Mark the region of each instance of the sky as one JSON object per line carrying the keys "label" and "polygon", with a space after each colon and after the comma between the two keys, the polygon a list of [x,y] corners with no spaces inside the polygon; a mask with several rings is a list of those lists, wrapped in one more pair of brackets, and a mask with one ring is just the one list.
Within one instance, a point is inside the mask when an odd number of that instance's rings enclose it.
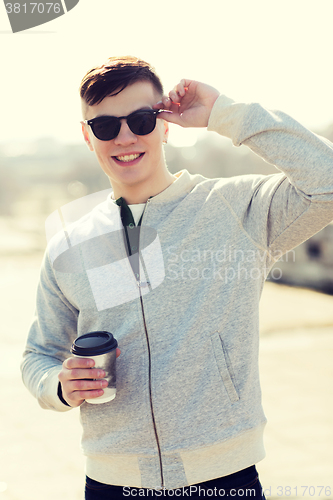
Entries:
{"label": "sky", "polygon": [[[82,142],[80,123],[81,116],[78,89],[81,80],[87,70],[111,56],[130,54],[143,58],[154,65],[168,93],[182,77],[198,80],[214,86],[222,93],[238,101],[256,101],[271,109],[280,109],[290,114],[309,128],[320,130],[333,123],[333,71],[332,35],[333,1],[267,0],[209,0],[193,2],[148,0],[80,0],[79,4],[65,15],[39,27],[13,34],[3,4],[0,5],[1,117],[1,131],[0,144],[7,141],[20,142],[47,136],[63,142],[75,143]],[[192,145],[205,131],[172,126],[169,141],[177,146]]]}

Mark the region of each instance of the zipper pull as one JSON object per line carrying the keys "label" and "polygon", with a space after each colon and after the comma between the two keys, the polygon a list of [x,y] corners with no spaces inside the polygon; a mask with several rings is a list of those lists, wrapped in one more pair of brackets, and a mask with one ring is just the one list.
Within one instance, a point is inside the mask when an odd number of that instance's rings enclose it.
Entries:
{"label": "zipper pull", "polygon": [[150,282],[148,280],[147,282],[141,281],[137,281],[137,286],[140,288],[146,288],[150,286]]}

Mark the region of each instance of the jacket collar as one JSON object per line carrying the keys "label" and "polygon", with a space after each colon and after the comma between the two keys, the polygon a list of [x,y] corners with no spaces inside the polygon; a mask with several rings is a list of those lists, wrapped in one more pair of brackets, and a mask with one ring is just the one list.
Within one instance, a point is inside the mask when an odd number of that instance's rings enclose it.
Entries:
{"label": "jacket collar", "polygon": [[[191,175],[185,168],[175,174],[176,178],[174,182],[167,187],[167,188],[160,193],[150,198],[150,204],[164,203],[169,202],[175,201],[182,198],[192,190],[194,186],[198,183],[197,175]],[[124,199],[121,197],[116,200],[111,199],[113,198],[109,194],[108,201],[114,206],[116,204],[121,207],[125,205],[128,206]]]}

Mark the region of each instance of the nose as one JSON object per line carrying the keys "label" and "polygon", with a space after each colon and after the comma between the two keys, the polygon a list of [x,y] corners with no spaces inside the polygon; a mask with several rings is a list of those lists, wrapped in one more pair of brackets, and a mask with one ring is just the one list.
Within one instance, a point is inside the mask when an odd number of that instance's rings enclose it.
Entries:
{"label": "nose", "polygon": [[121,119],[121,127],[119,133],[115,139],[114,140],[114,141],[116,145],[128,145],[133,144],[137,142],[137,137],[130,129],[125,119]]}

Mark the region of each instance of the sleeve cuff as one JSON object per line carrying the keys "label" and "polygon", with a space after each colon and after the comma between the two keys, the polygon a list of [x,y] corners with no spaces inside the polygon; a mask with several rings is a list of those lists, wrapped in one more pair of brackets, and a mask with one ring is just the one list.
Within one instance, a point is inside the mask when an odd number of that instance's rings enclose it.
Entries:
{"label": "sleeve cuff", "polygon": [[[61,370],[61,366],[54,367],[44,374],[39,384],[38,391],[38,401],[41,407],[45,409],[49,409],[62,412],[71,410],[72,408],[68,403],[64,401],[63,397],[59,395],[59,381],[58,376]],[[61,386],[60,389],[61,392]]]}
{"label": "sleeve cuff", "polygon": [[60,381],[59,381],[58,385],[58,389],[57,393],[59,398],[64,405],[65,403],[65,405],[70,407],[70,406],[64,399],[62,393],[62,389]]}

